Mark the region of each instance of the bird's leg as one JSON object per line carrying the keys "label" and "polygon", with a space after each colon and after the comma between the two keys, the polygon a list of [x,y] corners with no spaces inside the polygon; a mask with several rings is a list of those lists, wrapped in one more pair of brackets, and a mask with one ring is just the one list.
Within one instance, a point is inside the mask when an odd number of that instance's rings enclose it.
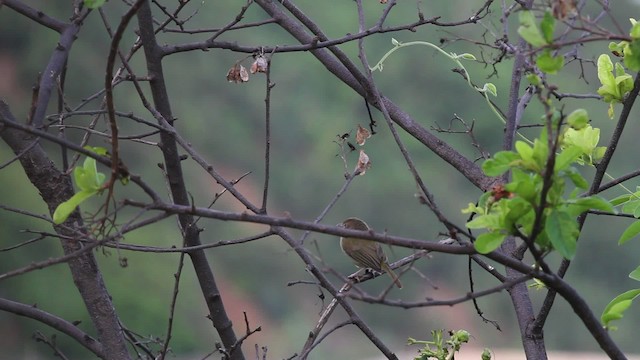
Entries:
{"label": "bird's leg", "polygon": [[359,283],[360,282],[362,277],[366,275],[370,269],[368,268],[359,268],[359,270],[352,274],[348,276],[349,279],[354,280],[355,283]]}

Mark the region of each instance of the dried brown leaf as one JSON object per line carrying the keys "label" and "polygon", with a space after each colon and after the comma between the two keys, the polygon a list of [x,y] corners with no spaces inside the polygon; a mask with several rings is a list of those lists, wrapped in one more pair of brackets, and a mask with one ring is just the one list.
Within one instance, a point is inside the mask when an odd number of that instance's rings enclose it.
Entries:
{"label": "dried brown leaf", "polygon": [[358,125],[358,126],[356,134],[356,141],[358,145],[362,146],[365,144],[366,140],[367,139],[371,137],[371,133],[366,129],[359,124]]}
{"label": "dried brown leaf", "polygon": [[250,71],[253,75],[257,72],[266,73],[268,66],[268,62],[266,58],[262,55],[258,55],[255,59],[250,68]]}
{"label": "dried brown leaf", "polygon": [[369,168],[371,167],[371,163],[368,155],[362,150],[360,150],[360,152],[358,162],[356,169],[358,173],[358,175],[364,175]]}
{"label": "dried brown leaf", "polygon": [[240,83],[249,81],[249,75],[245,67],[240,64],[236,63],[228,72],[226,76],[227,80],[230,82],[236,83]]}
{"label": "dried brown leaf", "polygon": [[577,14],[577,5],[576,0],[554,0],[552,4],[552,12],[553,16],[557,19],[562,20],[566,18],[574,18]]}

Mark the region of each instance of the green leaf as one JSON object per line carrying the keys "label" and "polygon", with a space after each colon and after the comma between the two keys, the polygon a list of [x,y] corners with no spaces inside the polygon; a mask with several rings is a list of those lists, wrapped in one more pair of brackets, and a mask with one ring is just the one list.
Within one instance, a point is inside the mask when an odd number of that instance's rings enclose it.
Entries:
{"label": "green leaf", "polygon": [[589,125],[579,130],[571,128],[567,128],[563,137],[563,145],[566,147],[573,145],[579,147],[584,155],[588,156],[593,161],[600,135],[600,129],[594,128]]}
{"label": "green leaf", "polygon": [[505,239],[506,235],[499,232],[490,232],[479,235],[474,243],[475,248],[479,253],[484,254],[490,253],[499,247]]}
{"label": "green leaf", "polygon": [[630,36],[635,39],[636,38],[640,38],[640,23],[639,23],[633,18],[631,18],[629,19],[632,25],[632,27],[630,31]]}
{"label": "green leaf", "polygon": [[640,221],[636,221],[630,225],[623,233],[620,237],[618,241],[618,245],[621,245],[625,243],[629,240],[635,237],[639,234],[640,234]]}
{"label": "green leaf", "polygon": [[633,300],[625,299],[617,302],[610,307],[608,313],[602,317],[603,321],[607,324],[614,320],[620,320],[623,316],[623,312],[627,310],[630,306]]}
{"label": "green leaf", "polygon": [[556,157],[556,161],[554,166],[554,170],[557,171],[566,170],[573,163],[579,158],[583,155],[582,149],[577,146],[573,145],[563,149]]}
{"label": "green leaf", "polygon": [[542,183],[542,178],[538,175],[530,172],[526,172],[518,168],[514,168],[512,171],[512,181],[504,186],[506,190],[516,194],[529,202],[534,203],[538,196],[537,188],[541,187]]}
{"label": "green leaf", "polygon": [[616,206],[624,204],[630,201],[636,201],[640,200],[640,189],[636,187],[636,192],[629,194],[629,193],[621,195],[609,201],[614,205],[615,206]]}
{"label": "green leaf", "polygon": [[588,124],[589,120],[589,116],[586,110],[581,108],[575,110],[567,116],[566,120],[569,125],[575,130],[579,130],[583,128]]}
{"label": "green leaf", "polygon": [[591,210],[599,210],[609,212],[616,212],[610,202],[603,198],[596,195],[582,198],[574,199],[567,201],[568,206],[567,208],[569,212],[572,217],[576,217],[585,212]]}
{"label": "green leaf", "polygon": [[84,0],[84,5],[91,9],[95,9],[100,7],[104,4],[106,0]]}
{"label": "green leaf", "polygon": [[[536,164],[536,169],[530,169],[538,172],[541,172],[541,169],[544,169],[546,165],[548,156],[548,145],[546,141],[541,137],[534,140],[533,153],[533,158]],[[545,130],[542,131],[546,134]]]}
{"label": "green leaf", "polygon": [[611,328],[609,323],[613,320],[617,320],[623,318],[622,313],[629,307],[631,303],[640,293],[640,289],[634,289],[626,292],[618,296],[611,301],[605,308],[601,316],[601,322],[604,327]]}
{"label": "green leaf", "polygon": [[500,218],[497,214],[488,214],[482,215],[476,217],[465,225],[470,229],[488,229],[492,230],[501,228],[502,226]]}
{"label": "green leaf", "polygon": [[483,87],[483,89],[487,92],[488,92],[495,97],[497,97],[497,87],[492,83],[485,83]]}
{"label": "green leaf", "polygon": [[624,51],[624,48],[627,46],[628,42],[624,41],[622,41],[618,43],[612,42],[609,43],[608,48],[612,53],[616,53],[622,55]]}
{"label": "green leaf", "polygon": [[611,200],[610,201],[612,205],[617,206],[618,206],[627,202],[632,198],[636,198],[631,194],[623,194]]}
{"label": "green leaf", "polygon": [[624,63],[626,67],[635,72],[640,71],[640,39],[635,39],[625,48],[624,57]]}
{"label": "green leaf", "polygon": [[515,225],[520,223],[523,217],[534,210],[531,205],[526,199],[519,197],[508,200],[508,210],[505,216],[505,222],[504,226],[508,231],[512,231]]}
{"label": "green leaf", "polygon": [[607,147],[601,146],[599,146],[594,149],[591,156],[591,160],[593,164],[595,164],[599,163],[606,153]]}
{"label": "green leaf", "polygon": [[576,248],[576,240],[579,232],[575,218],[571,217],[567,211],[554,209],[551,210],[546,218],[545,230],[553,247],[565,258],[571,260],[575,254]]}
{"label": "green leaf", "polygon": [[616,80],[613,74],[613,64],[609,56],[605,54],[599,56],[597,63],[597,69],[598,77],[601,83],[601,87],[597,91],[599,95],[603,96],[603,100],[608,103],[617,102],[621,100],[617,89]]}
{"label": "green leaf", "polygon": [[640,266],[638,267],[628,275],[629,277],[630,278],[637,281],[640,281]]}
{"label": "green leaf", "polygon": [[640,200],[634,197],[627,202],[622,206],[622,212],[630,214],[634,214],[640,206]]}
{"label": "green leaf", "polygon": [[84,162],[82,167],[78,167],[74,168],[74,179],[78,187],[83,191],[95,191],[99,190],[105,178],[104,174],[99,173],[97,172],[96,161],[94,158],[87,157]]}
{"label": "green leaf", "polygon": [[624,100],[624,96],[633,89],[633,79],[631,75],[624,72],[624,68],[620,63],[616,63],[616,73],[615,81],[618,88],[618,95],[621,101]]}
{"label": "green leaf", "polygon": [[548,74],[556,74],[560,70],[561,70],[564,64],[564,57],[561,55],[553,56],[550,49],[546,49],[536,58],[536,64],[541,71]]}
{"label": "green leaf", "polygon": [[77,187],[84,191],[91,191],[92,185],[92,181],[90,177],[86,174],[86,171],[84,167],[80,167],[78,166],[76,167],[75,167],[73,172],[74,180],[75,182]]}
{"label": "green leaf", "polygon": [[612,119],[614,118],[614,110],[613,103],[610,103],[608,109],[607,113],[609,118]]}
{"label": "green leaf", "polygon": [[555,24],[555,19],[552,15],[550,11],[546,11],[540,25],[541,30],[545,41],[549,44],[553,42],[553,35]]}
{"label": "green leaf", "polygon": [[576,187],[583,189],[587,189],[589,185],[585,178],[576,170],[574,168],[570,168],[565,171],[565,175],[571,180]]}
{"label": "green leaf", "polygon": [[469,203],[467,207],[467,208],[462,209],[461,212],[464,214],[468,214],[475,213],[482,214],[483,212],[483,208],[481,207],[476,206],[474,203]]}
{"label": "green leaf", "polygon": [[519,19],[520,25],[517,31],[520,36],[528,43],[535,47],[539,47],[543,46],[547,44],[540,30],[537,26],[535,17],[532,11],[527,10],[519,12]]}
{"label": "green leaf", "polygon": [[513,162],[519,160],[520,158],[517,154],[509,151],[500,151],[495,154],[492,158],[487,160],[483,163],[482,168],[486,175],[491,176],[498,176],[509,170],[512,165],[513,167]]}
{"label": "green leaf", "polygon": [[106,155],[108,151],[106,148],[102,147],[94,147],[87,145],[83,147],[85,149],[93,152],[99,155],[105,156]]}
{"label": "green leaf", "polygon": [[53,216],[53,220],[55,224],[59,224],[63,223],[76,208],[84,201],[98,192],[96,191],[80,191],[72,196],[70,199],[62,203],[58,206],[54,212]]}
{"label": "green leaf", "polygon": [[613,212],[614,210],[613,205],[607,200],[601,197],[596,195],[585,197],[574,200],[573,203],[587,209],[602,210],[600,211]]}
{"label": "green leaf", "polygon": [[539,86],[541,83],[541,79],[538,75],[531,73],[530,73],[526,75],[527,79],[531,84],[535,86]]}
{"label": "green leaf", "polygon": [[490,191],[488,192],[486,192],[481,195],[478,201],[478,207],[482,207],[483,209],[487,207],[487,204],[492,197],[492,195]]}
{"label": "green leaf", "polygon": [[464,53],[460,55],[459,56],[459,57],[466,60],[470,60],[474,61],[478,59],[472,54],[468,53]]}
{"label": "green leaf", "polygon": [[523,160],[527,161],[528,160],[532,160],[533,154],[533,148],[523,141],[518,140],[515,144],[515,148],[517,152]]}

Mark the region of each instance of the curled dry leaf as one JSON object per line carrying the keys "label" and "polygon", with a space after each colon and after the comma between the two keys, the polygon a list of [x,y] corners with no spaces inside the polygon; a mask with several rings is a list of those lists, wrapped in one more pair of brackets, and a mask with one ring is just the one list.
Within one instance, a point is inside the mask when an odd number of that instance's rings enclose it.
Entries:
{"label": "curled dry leaf", "polygon": [[503,198],[512,198],[514,194],[510,192],[505,189],[503,184],[497,184],[492,186],[491,190],[491,194],[495,201],[497,201]]}
{"label": "curled dry leaf", "polygon": [[371,137],[371,133],[366,129],[359,124],[358,125],[358,126],[356,134],[356,141],[358,145],[362,146],[365,144],[366,140],[367,139]]}
{"label": "curled dry leaf", "polygon": [[253,75],[257,72],[266,73],[268,66],[268,62],[266,58],[262,55],[258,55],[255,59],[250,68],[250,71]]}
{"label": "curled dry leaf", "polygon": [[362,150],[360,150],[360,152],[358,162],[356,169],[359,175],[364,175],[369,168],[371,167],[371,163],[368,155]]}
{"label": "curled dry leaf", "polygon": [[552,11],[553,15],[556,19],[563,20],[566,18],[572,18],[576,17],[578,13],[576,0],[554,0],[552,3]]}
{"label": "curled dry leaf", "polygon": [[227,80],[230,82],[236,83],[240,83],[249,81],[249,75],[245,67],[240,64],[236,63],[228,72],[226,76]]}

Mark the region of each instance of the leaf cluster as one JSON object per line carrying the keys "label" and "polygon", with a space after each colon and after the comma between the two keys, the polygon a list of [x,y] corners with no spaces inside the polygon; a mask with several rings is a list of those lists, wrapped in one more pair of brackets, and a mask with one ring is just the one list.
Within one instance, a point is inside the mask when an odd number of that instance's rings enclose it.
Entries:
{"label": "leaf cluster", "polygon": [[[60,224],[66,220],[69,216],[81,203],[102,191],[102,185],[105,180],[105,174],[101,173],[97,171],[97,164],[95,158],[87,157],[84,161],[82,166],[75,167],[73,173],[73,177],[76,185],[80,190],[69,199],[58,206],[53,215],[53,220],[55,224]],[[106,149],[102,148],[86,146],[85,149],[93,151],[100,155],[106,154]]]}
{"label": "leaf cluster", "polygon": [[[587,124],[588,114],[584,109],[578,109],[565,118],[567,124],[560,135],[559,153],[550,152],[547,127],[543,128],[539,138],[535,139],[531,145],[523,141],[516,141],[514,151],[503,151],[496,153],[494,157],[484,162],[483,171],[490,176],[500,176],[510,170],[512,177],[511,181],[484,194],[477,205],[471,204],[463,212],[475,214],[475,218],[467,223],[469,229],[486,229],[486,232],[478,236],[474,244],[477,251],[484,254],[493,251],[499,247],[507,236],[517,236],[537,245],[543,250],[556,250],[565,258],[570,259],[574,256],[579,232],[577,217],[586,211],[593,210],[613,211],[613,205],[608,201],[598,196],[580,196],[579,192],[587,188],[588,183],[574,166],[581,164],[592,164],[599,160],[604,153],[605,148],[597,146],[599,139],[599,130]],[[547,165],[553,160],[553,167]]]}

